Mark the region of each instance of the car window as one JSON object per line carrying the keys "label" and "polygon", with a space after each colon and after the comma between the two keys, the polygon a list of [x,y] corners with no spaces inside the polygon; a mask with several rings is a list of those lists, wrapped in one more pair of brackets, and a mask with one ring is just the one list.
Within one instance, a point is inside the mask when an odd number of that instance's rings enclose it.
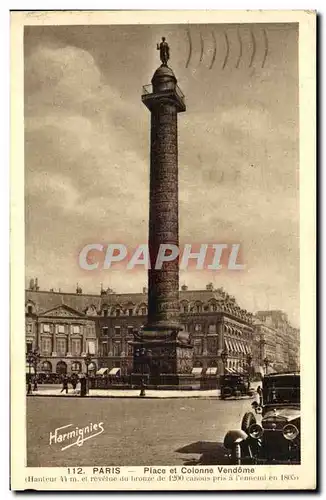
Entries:
{"label": "car window", "polygon": [[277,403],[300,403],[300,389],[295,387],[270,387],[264,390],[264,404]]}

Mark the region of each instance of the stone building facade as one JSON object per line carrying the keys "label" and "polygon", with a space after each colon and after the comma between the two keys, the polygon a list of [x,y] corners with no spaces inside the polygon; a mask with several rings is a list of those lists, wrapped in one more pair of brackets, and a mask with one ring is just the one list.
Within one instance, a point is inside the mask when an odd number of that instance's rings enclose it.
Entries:
{"label": "stone building facade", "polygon": [[[93,358],[88,368],[90,372],[96,372],[98,365],[97,353],[98,353],[95,323],[82,313],[63,303],[57,305],[53,307],[43,306],[44,302],[54,301],[48,292],[37,292],[32,296],[27,296],[25,315],[26,341],[26,352],[37,349],[40,355],[39,372],[64,374],[81,373],[86,371],[85,357],[87,353]],[[28,365],[25,370],[31,370]]]}
{"label": "stone building facade", "polygon": [[278,310],[258,311],[255,315],[254,321],[255,331],[255,350],[254,363],[258,367],[266,369],[263,362],[267,358],[268,362],[268,371],[281,371],[285,370],[294,371],[300,369],[300,330],[294,327],[290,324],[287,316],[283,311]]}
{"label": "stone building facade", "polygon": [[[76,293],[64,293],[52,291],[43,291],[35,288],[26,290],[26,350],[38,348],[41,356],[39,371],[70,372],[86,371],[85,356],[88,352],[92,358],[90,370],[94,372],[101,368],[120,368],[122,374],[128,374],[132,368],[132,353],[133,329],[139,330],[147,322],[147,291],[145,287],[141,293],[125,294],[118,294],[109,289],[103,290],[97,295],[83,294],[81,289],[77,288]],[[269,370],[281,371],[299,368],[299,331],[291,327],[285,314],[280,311],[261,311],[254,316],[238,306],[235,298],[226,293],[222,288],[216,289],[210,284],[203,290],[188,290],[186,286],[182,286],[179,295],[180,321],[184,331],[188,332],[194,347],[193,366],[205,373],[241,372],[247,370],[248,357],[252,359],[253,370],[263,372],[265,358],[270,359]],[[224,367],[221,356],[222,352],[226,354]]]}
{"label": "stone building facade", "polygon": [[[64,370],[65,363],[68,373],[75,371],[78,365],[85,372],[84,356],[88,351],[91,355],[95,370],[102,368],[120,368],[122,374],[126,374],[132,370],[132,353],[133,329],[139,330],[147,322],[147,290],[143,289],[143,293],[125,294],[117,294],[109,290],[103,291],[98,295],[83,294],[79,288],[76,293],[66,293],[28,289],[26,293],[26,349],[38,347],[41,357],[40,368],[55,371]],[[216,290],[208,284],[205,290],[188,290],[186,286],[181,287],[179,304],[180,310],[180,319],[184,331],[189,332],[194,348],[193,366],[202,369],[204,374],[209,367],[211,373],[221,374],[224,370],[232,372],[246,370],[248,355],[252,353],[253,335],[252,314],[240,308],[235,299],[220,288]],[[225,368],[220,355],[223,351],[227,353]]]}

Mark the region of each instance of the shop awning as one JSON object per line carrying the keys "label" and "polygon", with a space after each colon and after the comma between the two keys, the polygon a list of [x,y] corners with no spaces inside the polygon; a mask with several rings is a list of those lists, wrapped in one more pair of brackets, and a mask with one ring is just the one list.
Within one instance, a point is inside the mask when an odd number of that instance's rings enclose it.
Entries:
{"label": "shop awning", "polygon": [[231,349],[234,353],[235,350],[235,346],[234,341],[235,340],[231,339],[229,341],[231,348]]}
{"label": "shop awning", "polygon": [[240,352],[239,349],[238,344],[236,340],[233,340],[234,350],[236,352]]}
{"label": "shop awning", "polygon": [[91,362],[88,367],[88,370],[91,371],[96,369],[96,367],[95,363]]}
{"label": "shop awning", "polygon": [[231,374],[235,373],[233,369],[231,368],[227,368],[226,366],[225,371],[226,373],[230,373]]}
{"label": "shop awning", "polygon": [[107,373],[108,372],[108,368],[100,368],[96,373],[96,375],[103,375]]}
{"label": "shop awning", "polygon": [[241,348],[241,344],[238,340],[237,342],[236,340],[237,350],[240,354],[242,352]]}
{"label": "shop awning", "polygon": [[201,367],[195,367],[193,368],[191,373],[194,375],[201,375],[203,370],[203,368]]}
{"label": "shop awning", "polygon": [[209,367],[208,369],[207,367],[206,374],[207,375],[216,375],[217,373],[217,367]]}
{"label": "shop awning", "polygon": [[26,365],[26,373],[29,374],[29,373],[31,374],[35,374],[35,370],[33,366]]}
{"label": "shop awning", "polygon": [[225,344],[226,350],[229,351],[231,350],[230,343],[229,345],[229,340],[225,338],[224,342]]}
{"label": "shop awning", "polygon": [[239,373],[244,373],[244,370],[240,365],[237,370]]}
{"label": "shop awning", "polygon": [[120,367],[114,367],[116,368],[112,368],[109,373],[109,375],[120,375]]}

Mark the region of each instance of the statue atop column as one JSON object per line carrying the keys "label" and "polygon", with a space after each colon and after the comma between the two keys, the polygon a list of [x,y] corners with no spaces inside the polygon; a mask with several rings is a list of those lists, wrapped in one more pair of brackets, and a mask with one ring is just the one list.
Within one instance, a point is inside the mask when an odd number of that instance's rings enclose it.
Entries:
{"label": "statue atop column", "polygon": [[162,37],[162,42],[159,44],[157,44],[157,50],[161,51],[160,52],[160,58],[163,66],[167,66],[167,63],[170,57],[170,49],[168,44],[165,40],[165,37]]}

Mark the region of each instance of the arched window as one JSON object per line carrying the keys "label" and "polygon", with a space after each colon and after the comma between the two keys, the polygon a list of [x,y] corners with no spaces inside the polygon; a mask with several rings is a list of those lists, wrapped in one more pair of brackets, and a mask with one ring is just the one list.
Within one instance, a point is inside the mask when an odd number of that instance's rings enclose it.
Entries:
{"label": "arched window", "polygon": [[188,313],[189,311],[189,303],[186,301],[182,301],[180,305],[181,312],[184,313]]}
{"label": "arched window", "polygon": [[93,362],[91,362],[88,367],[88,372],[92,373],[96,372],[96,364]]}
{"label": "arched window", "polygon": [[56,369],[56,373],[62,375],[68,374],[67,373],[67,364],[65,362],[61,361],[57,363]]}
{"label": "arched window", "polygon": [[35,313],[35,304],[33,302],[29,301],[28,301],[25,307],[25,310],[26,314],[31,315],[34,313]]}
{"label": "arched window", "polygon": [[41,365],[41,372],[50,373],[52,372],[52,364],[48,361],[44,361]]}
{"label": "arched window", "polygon": [[82,368],[81,363],[76,361],[77,362],[73,362],[71,366],[71,371],[76,373],[80,373],[82,370]]}

